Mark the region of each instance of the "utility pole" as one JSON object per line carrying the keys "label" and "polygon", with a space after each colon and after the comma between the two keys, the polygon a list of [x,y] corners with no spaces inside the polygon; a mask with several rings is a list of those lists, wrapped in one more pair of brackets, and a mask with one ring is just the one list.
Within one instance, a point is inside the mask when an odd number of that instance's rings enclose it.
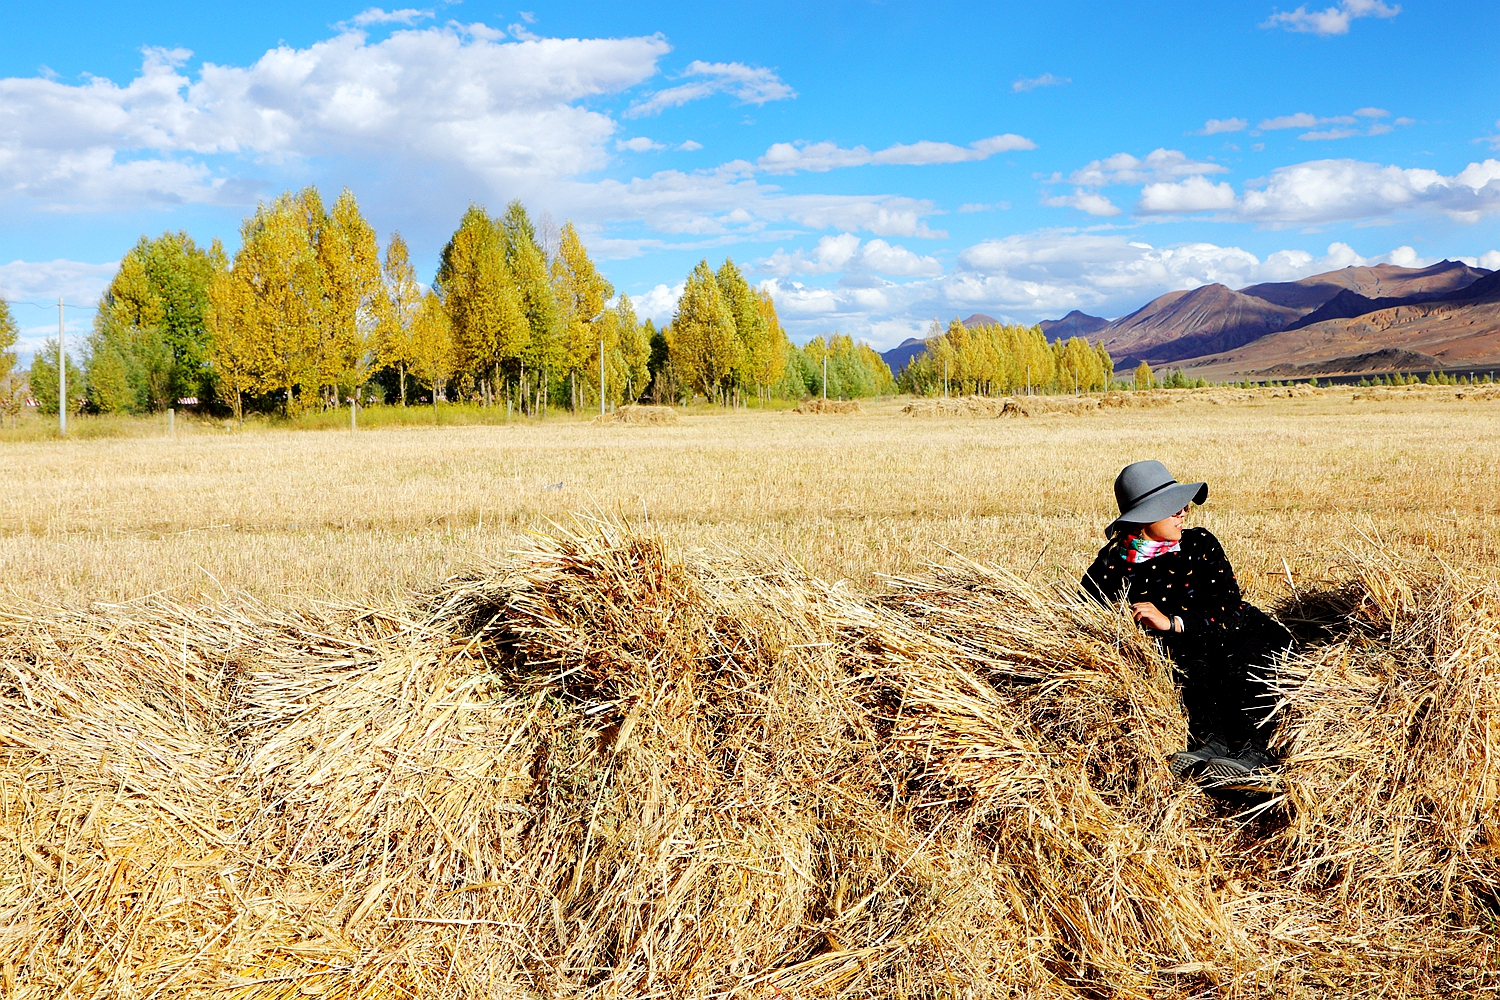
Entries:
{"label": "utility pole", "polygon": [[357,431],[356,416],[356,399],[352,396],[349,400],[350,408],[350,426],[351,432]]}
{"label": "utility pole", "polygon": [[605,413],[605,369],[604,340],[599,341],[600,365],[600,413],[602,417]]}
{"label": "utility pole", "polygon": [[67,431],[67,406],[66,361],[64,318],[64,304],[61,295],[58,301],[59,323],[59,335],[58,339],[59,349],[59,427],[61,436],[65,438]]}
{"label": "utility pole", "polygon": [[944,369],[944,399],[948,398],[949,394],[949,363],[945,358]]}

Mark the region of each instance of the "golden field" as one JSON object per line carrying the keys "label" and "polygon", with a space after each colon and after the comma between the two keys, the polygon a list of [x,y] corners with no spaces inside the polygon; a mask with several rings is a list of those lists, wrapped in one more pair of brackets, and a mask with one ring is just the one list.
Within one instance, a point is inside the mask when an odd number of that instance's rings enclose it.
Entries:
{"label": "golden field", "polygon": [[[8,489],[0,627],[0,989],[6,997],[400,1000],[722,997],[742,1000],[1415,997],[1500,993],[1500,778],[1500,587],[1491,543],[1500,402],[1428,389],[1387,393],[1218,391],[1133,397],[1128,405],[995,418],[911,417],[890,401],[842,415],[695,411],[666,426],[594,425],[579,419],[341,432],[186,425],[170,440],[151,422],[92,427],[115,438],[0,443]],[[1170,663],[1126,616],[1078,597],[1073,581],[1099,543],[1117,467],[1148,456],[1213,486],[1198,519],[1221,536],[1252,598],[1273,608],[1304,640],[1273,672],[1280,768],[1255,800],[1173,779],[1166,762],[1188,735]]]}
{"label": "golden field", "polygon": [[1467,565],[1492,566],[1500,476],[1500,401],[1454,399],[1454,391],[1418,388],[1383,400],[1352,400],[1349,389],[1309,397],[1210,402],[1215,393],[1177,394],[1182,401],[1155,408],[1003,419],[912,419],[894,402],[868,403],[855,415],[692,411],[672,426],[599,426],[567,416],[495,426],[413,426],[359,431],[225,430],[220,424],[180,421],[169,439],[163,421],[142,422],[124,439],[0,442],[0,476],[7,498],[0,524],[0,563],[9,597],[51,603],[114,601],[165,591],[180,596],[241,591],[276,602],[312,598],[381,603],[511,551],[524,535],[583,511],[645,522],[681,546],[783,552],[821,577],[871,585],[878,574],[904,573],[954,552],[1044,579],[1077,577],[1101,542],[1100,530],[1113,514],[1112,477],[1127,461],[1159,457],[1181,478],[1210,482],[1210,502],[1192,516],[1222,538],[1247,589],[1277,592],[1285,561],[1300,578],[1317,579],[1362,537],[1433,549]]}

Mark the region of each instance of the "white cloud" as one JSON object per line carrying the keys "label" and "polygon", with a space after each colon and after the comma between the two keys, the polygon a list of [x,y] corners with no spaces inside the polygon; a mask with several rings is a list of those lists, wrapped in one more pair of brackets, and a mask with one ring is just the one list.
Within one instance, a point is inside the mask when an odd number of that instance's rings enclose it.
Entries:
{"label": "white cloud", "polygon": [[1048,71],[1035,78],[1019,78],[1013,82],[1012,87],[1013,92],[1024,92],[1043,87],[1059,86],[1071,83],[1071,78],[1056,76]]}
{"label": "white cloud", "polygon": [[635,152],[645,152],[664,149],[665,146],[646,137],[639,136],[626,140],[617,140],[615,145],[617,150],[627,150]]}
{"label": "white cloud", "polygon": [[959,206],[957,211],[962,214],[983,212],[993,210],[1008,210],[1012,207],[1009,201],[1001,201],[993,203],[964,203]]}
{"label": "white cloud", "polygon": [[719,93],[729,93],[745,104],[762,105],[770,101],[790,99],[797,96],[795,91],[778,77],[774,70],[737,63],[711,63],[696,59],[688,65],[682,74],[683,78],[698,78],[691,82],[662,90],[635,104],[626,113],[626,118],[659,114],[665,110]]}
{"label": "white cloud", "polygon": [[[1100,187],[1121,184],[1139,184],[1172,180],[1186,176],[1197,176],[1227,172],[1227,167],[1208,161],[1193,161],[1180,151],[1158,148],[1142,159],[1127,153],[1119,153],[1101,160],[1096,160],[1067,176],[1067,182],[1082,187]],[[1063,181],[1061,175],[1054,175],[1047,182],[1056,183]]]}
{"label": "white cloud", "polygon": [[1064,207],[1073,208],[1095,216],[1108,217],[1120,214],[1121,210],[1106,197],[1097,192],[1078,188],[1069,196],[1048,196],[1041,199],[1042,204],[1051,207]]}
{"label": "white cloud", "polygon": [[1429,169],[1396,167],[1345,159],[1328,159],[1277,168],[1260,187],[1244,190],[1237,198],[1226,183],[1210,192],[1203,178],[1153,185],[1144,191],[1139,210],[1148,214],[1188,210],[1169,206],[1195,203],[1227,220],[1255,222],[1273,227],[1375,219],[1404,211],[1441,212],[1460,222],[1474,222],[1488,215],[1500,214],[1500,159],[1471,164],[1451,178]]}
{"label": "white cloud", "polygon": [[758,168],[771,174],[787,174],[799,171],[824,172],[835,169],[873,164],[896,165],[924,165],[979,161],[1000,152],[1036,149],[1035,143],[1019,135],[1003,134],[976,141],[965,147],[949,143],[923,140],[912,144],[896,144],[875,152],[862,145],[847,150],[832,142],[807,143],[803,142],[774,143],[755,163]]}
{"label": "white cloud", "polygon": [[681,151],[685,151],[689,152],[701,150],[705,147],[700,143],[691,139],[683,142],[676,148]]}
{"label": "white cloud", "polygon": [[1306,112],[1300,112],[1295,114],[1275,117],[1262,120],[1256,127],[1261,130],[1279,130],[1291,128],[1310,128],[1327,124],[1353,124],[1356,120],[1351,116],[1346,115],[1327,117],[1318,117]]}
{"label": "white cloud", "polygon": [[354,16],[350,21],[354,26],[361,27],[384,24],[401,24],[410,26],[420,20],[431,19],[434,15],[434,10],[406,8],[389,11],[376,7],[371,7]]}
{"label": "white cloud", "polygon": [[1319,10],[1310,11],[1303,5],[1290,12],[1276,12],[1260,27],[1267,28],[1280,27],[1293,32],[1312,33],[1324,36],[1346,34],[1349,30],[1351,21],[1364,17],[1390,18],[1400,13],[1400,5],[1388,5],[1380,0],[1342,0],[1337,5]]}
{"label": "white cloud", "polygon": [[1237,132],[1245,129],[1249,123],[1244,119],[1235,117],[1226,119],[1208,119],[1198,134],[1203,135],[1211,135],[1224,133]]}
{"label": "white cloud", "polygon": [[863,245],[858,237],[850,233],[822,237],[810,254],[800,250],[790,254],[779,248],[769,257],[756,263],[756,270],[782,277],[797,274],[813,275],[839,272],[911,278],[939,276],[943,268],[935,258],[916,254],[898,245],[894,246],[881,239],[874,239]]}
{"label": "white cloud", "polygon": [[670,322],[675,312],[677,303],[685,289],[685,281],[669,287],[665,284],[659,284],[631,301],[638,317],[642,319],[650,319],[659,326]]}
{"label": "white cloud", "polygon": [[1141,211],[1156,213],[1191,213],[1232,208],[1235,203],[1235,192],[1228,182],[1214,183],[1198,175],[1176,183],[1159,183],[1145,186],[1142,190],[1139,205]]}
{"label": "white cloud", "polygon": [[1491,250],[1480,256],[1477,261],[1477,265],[1492,271],[1496,270],[1500,270],[1500,250]]}
{"label": "white cloud", "polygon": [[50,209],[80,209],[252,200],[264,182],[233,172],[247,168],[262,175],[277,164],[324,156],[369,157],[454,170],[494,183],[524,177],[542,180],[570,176],[605,165],[604,143],[617,130],[613,119],[577,105],[587,98],[619,93],[651,77],[669,46],[660,36],[605,40],[559,39],[501,43],[484,26],[451,26],[399,32],[373,45],[361,31],[347,31],[303,49],[276,47],[247,68],[204,63],[195,81],[181,70],[190,54],[183,50],[147,49],[140,74],[123,87],[97,76],[77,86],[39,78],[0,79],[0,190]]}
{"label": "white cloud", "polygon": [[[1373,136],[1387,133],[1393,130],[1393,126],[1407,126],[1415,123],[1413,119],[1402,117],[1389,124],[1377,120],[1390,116],[1389,112],[1381,108],[1366,107],[1355,110],[1351,115],[1320,117],[1304,112],[1265,119],[1257,125],[1257,129],[1265,131],[1298,128],[1316,129],[1320,126],[1332,125],[1337,127],[1306,132],[1297,137],[1302,140],[1310,141],[1339,139],[1357,136]],[[1363,128],[1349,126],[1359,126],[1361,118],[1367,121]]]}
{"label": "white cloud", "polygon": [[1358,117],[1373,118],[1390,117],[1390,112],[1380,108],[1372,107],[1366,107],[1354,110],[1353,114]]}

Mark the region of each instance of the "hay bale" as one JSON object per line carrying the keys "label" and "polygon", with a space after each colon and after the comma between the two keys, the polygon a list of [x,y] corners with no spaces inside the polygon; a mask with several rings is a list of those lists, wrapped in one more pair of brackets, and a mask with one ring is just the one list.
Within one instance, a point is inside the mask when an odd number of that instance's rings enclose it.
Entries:
{"label": "hay bale", "polygon": [[852,414],[863,412],[858,400],[828,400],[815,397],[804,401],[794,408],[793,412],[800,414]]}
{"label": "hay bale", "polygon": [[679,419],[675,407],[666,406],[635,404],[626,404],[609,413],[596,416],[592,422],[598,424],[607,424],[611,423],[656,425],[674,423]]}
{"label": "hay bale", "polygon": [[1493,837],[1500,821],[1492,760],[1500,759],[1500,590],[1493,582],[1429,576],[1372,558],[1321,612],[1310,596],[1286,614],[1322,615],[1323,639],[1281,668],[1284,819],[1239,820],[1170,778],[1164,760],[1186,737],[1169,664],[1125,616],[998,571],[970,566],[895,581],[886,595],[863,596],[777,563],[687,563],[656,540],[606,526],[545,541],[517,562],[447,584],[408,612],[283,613],[250,604],[184,607],[161,599],[91,612],[0,612],[0,908],[7,995],[436,997],[706,995],[939,996],[961,981],[973,997],[1472,994],[1494,984],[1484,949],[1500,882]]}

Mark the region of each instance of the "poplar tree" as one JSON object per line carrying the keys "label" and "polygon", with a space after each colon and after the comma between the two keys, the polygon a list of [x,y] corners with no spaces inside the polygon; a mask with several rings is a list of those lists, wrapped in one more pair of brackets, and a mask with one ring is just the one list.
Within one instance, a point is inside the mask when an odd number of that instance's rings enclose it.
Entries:
{"label": "poplar tree", "polygon": [[1142,361],[1134,371],[1134,384],[1136,389],[1149,389],[1153,387],[1154,380],[1152,371],[1147,362]]}
{"label": "poplar tree", "polygon": [[780,382],[786,371],[788,351],[792,346],[780,322],[770,292],[758,289],[755,293],[756,307],[760,314],[765,333],[761,341],[753,350],[747,365],[751,380],[757,387],[763,399],[769,396],[770,387]]}
{"label": "poplar tree", "polygon": [[727,258],[715,276],[735,323],[739,346],[740,361],[734,374],[737,383],[746,384],[754,382],[751,372],[759,355],[767,349],[767,329],[755,295],[732,259]]}
{"label": "poplar tree", "polygon": [[[613,287],[596,269],[571,222],[566,222],[561,230],[557,257],[552,261],[552,283],[558,308],[559,325],[563,332],[563,361],[573,387],[572,404],[575,411],[580,404],[576,382],[580,373],[588,386],[591,373],[597,373],[601,338],[606,338],[610,332],[608,325],[599,324],[606,302],[613,296]],[[611,345],[604,342],[603,349],[608,351]]]}
{"label": "poplar tree", "polygon": [[524,313],[522,299],[505,263],[502,233],[480,206],[471,204],[442,254],[435,285],[452,321],[458,366],[478,379],[490,378],[497,383],[502,363],[521,357],[531,339]]}
{"label": "poplar tree", "polygon": [[363,217],[354,196],[346,187],[326,215],[314,208],[314,197],[308,197],[306,221],[317,250],[318,263],[322,273],[323,302],[319,357],[319,388],[331,395],[336,405],[340,394],[352,396],[367,377],[371,358],[370,341],[378,316],[376,305],[381,286],[378,243],[373,229]]}
{"label": "poplar tree", "polygon": [[393,367],[397,370],[401,406],[407,405],[406,381],[413,354],[412,327],[421,308],[423,294],[415,276],[407,245],[399,232],[394,232],[388,241],[383,272],[383,286],[377,302],[378,319],[375,338],[375,353],[380,367]]}
{"label": "poplar tree", "polygon": [[452,323],[449,313],[435,292],[428,292],[424,297],[412,329],[413,353],[410,370],[418,382],[429,387],[432,404],[436,412],[438,396],[447,380],[454,374],[457,364],[457,351]]}
{"label": "poplar tree", "polygon": [[217,392],[230,403],[235,420],[243,424],[244,396],[254,390],[261,379],[258,337],[262,321],[258,313],[258,301],[253,288],[231,272],[220,244],[215,240],[212,253],[214,271],[208,287],[208,308],[204,316],[212,335],[211,359]]}
{"label": "poplar tree", "polygon": [[19,412],[22,398],[21,389],[15,377],[16,353],[14,349],[18,339],[19,331],[8,304],[4,299],[0,299],[0,413],[13,421]]}
{"label": "poplar tree", "polygon": [[690,384],[702,390],[709,401],[716,401],[717,391],[742,362],[739,341],[732,312],[707,261],[703,259],[688,277],[672,323],[669,347],[673,363]]}
{"label": "poplar tree", "polygon": [[523,205],[517,200],[510,203],[499,224],[506,263],[518,289],[530,334],[528,343],[518,360],[518,382],[523,399],[528,396],[527,367],[537,373],[557,366],[559,359],[558,315],[547,259],[538,239],[536,231]]}
{"label": "poplar tree", "polygon": [[643,395],[650,382],[651,326],[639,324],[632,303],[628,296],[622,293],[614,310],[617,318],[617,337],[624,381],[622,399],[628,402],[636,400]]}
{"label": "poplar tree", "polygon": [[323,270],[317,257],[316,232],[322,217],[321,200],[313,188],[296,193],[286,192],[269,205],[262,203],[241,227],[241,245],[231,269],[234,278],[247,286],[255,300],[253,313],[256,318],[253,349],[258,390],[281,392],[284,413],[290,415],[309,408],[317,384],[324,308]]}

